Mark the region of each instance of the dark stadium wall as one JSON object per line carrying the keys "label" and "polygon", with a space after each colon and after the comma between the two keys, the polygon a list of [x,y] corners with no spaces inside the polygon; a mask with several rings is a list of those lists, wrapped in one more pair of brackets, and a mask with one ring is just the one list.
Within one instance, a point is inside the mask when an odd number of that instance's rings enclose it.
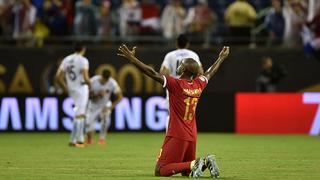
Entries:
{"label": "dark stadium wall", "polygon": [[[320,62],[313,59],[306,58],[301,50],[297,50],[277,48],[251,50],[246,48],[232,48],[230,56],[221,67],[215,78],[209,84],[205,92],[233,93],[238,92],[254,92],[256,88],[255,83],[261,67],[261,58],[267,56],[271,56],[277,64],[282,64],[288,72],[287,76],[279,83],[278,91],[283,92],[296,92],[308,87],[319,83],[320,71]],[[53,83],[53,76],[62,58],[72,52],[72,49],[60,48],[31,49],[9,48],[0,48],[0,94],[6,94],[25,93],[30,95],[39,94],[51,94],[54,92]],[[111,48],[89,48],[87,55],[90,62],[90,74],[93,75],[106,68],[111,70],[113,75],[125,92],[138,95],[143,94],[162,94],[163,90],[158,84],[143,75],[133,66],[129,64],[125,60],[120,58],[116,55],[117,49]],[[151,65],[158,70],[166,53],[171,49],[148,48],[144,47],[138,49],[137,56],[146,63]],[[210,50],[197,49],[205,69],[209,67],[216,57],[218,53],[218,49]]]}
{"label": "dark stadium wall", "polygon": [[[63,95],[57,95],[57,91],[54,87],[54,75],[62,58],[72,52],[71,48],[61,48],[28,49],[16,48],[0,48],[0,131],[68,131],[72,114],[72,102]],[[262,57],[271,55],[277,63],[281,64],[287,69],[288,74],[279,85],[279,91],[293,93],[320,82],[320,63],[314,59],[307,59],[301,50],[266,48],[252,50],[245,48],[232,48],[230,56],[207,87],[197,109],[198,129],[203,132],[226,132],[249,133],[262,133],[267,131],[254,131],[255,129],[248,131],[238,131],[236,108],[239,108],[235,99],[236,94],[240,92],[254,92],[256,79],[260,69]],[[124,92],[126,99],[112,115],[111,131],[164,131],[164,117],[166,112],[163,107],[164,92],[161,86],[139,72],[135,67],[116,55],[117,49],[113,48],[93,48],[89,47],[87,56],[90,62],[90,74],[100,73],[103,69],[110,69],[112,74],[119,83]],[[165,53],[173,49],[162,49],[151,47],[143,47],[138,49],[137,55],[140,59],[158,69],[159,69]],[[218,48],[212,51],[200,49],[198,51],[204,67],[208,68],[218,54]],[[317,104],[312,104],[312,109],[305,112],[311,123],[316,110]],[[254,112],[254,107],[243,112],[244,116]],[[276,115],[267,117],[282,121]],[[253,114],[260,118],[261,114]],[[294,108],[288,111],[295,111]],[[302,101],[297,106],[301,106]],[[268,106],[263,106],[266,110]],[[264,111],[260,111],[263,116]],[[294,128],[291,132],[296,132]]]}

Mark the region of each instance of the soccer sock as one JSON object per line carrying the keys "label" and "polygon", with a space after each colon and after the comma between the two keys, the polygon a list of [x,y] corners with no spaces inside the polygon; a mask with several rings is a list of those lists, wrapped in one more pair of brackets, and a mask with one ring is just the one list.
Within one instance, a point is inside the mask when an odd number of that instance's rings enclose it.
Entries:
{"label": "soccer sock", "polygon": [[93,137],[94,133],[95,132],[91,131],[86,133],[87,135],[87,137],[86,142],[90,144],[93,143]]}
{"label": "soccer sock", "polygon": [[77,122],[76,121],[78,120],[74,119],[73,120],[73,126],[71,131],[70,142],[74,144],[75,143],[76,143],[77,138],[76,134],[77,136]]}
{"label": "soccer sock", "polygon": [[79,122],[80,126],[79,124],[80,127],[79,132],[79,142],[83,143],[84,141],[84,132],[85,122],[83,118],[78,120],[81,122]]}
{"label": "soccer sock", "polygon": [[170,176],[178,173],[185,172],[190,172],[190,163],[192,162],[183,162],[181,163],[171,163],[161,167],[160,170],[160,176]]}
{"label": "soccer sock", "polygon": [[76,141],[75,139],[76,143],[77,141],[84,142],[82,141],[81,140],[81,136],[83,136],[83,131],[82,133],[83,129],[82,126],[83,118],[77,118],[75,119],[76,127],[76,136],[75,134],[76,138],[75,136]]}
{"label": "soccer sock", "polygon": [[101,139],[105,140],[107,133],[108,128],[110,121],[110,113],[103,113],[101,119],[102,119],[101,124],[101,129],[99,135],[99,139]]}

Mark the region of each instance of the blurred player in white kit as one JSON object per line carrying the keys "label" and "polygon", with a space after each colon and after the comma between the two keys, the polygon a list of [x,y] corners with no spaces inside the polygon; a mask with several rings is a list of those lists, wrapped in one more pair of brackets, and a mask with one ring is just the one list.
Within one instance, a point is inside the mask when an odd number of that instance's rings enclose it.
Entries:
{"label": "blurred player in white kit", "polygon": [[[106,139],[107,130],[110,124],[110,118],[111,112],[115,107],[121,100],[123,96],[122,92],[117,82],[111,76],[110,71],[104,70],[101,75],[97,75],[91,78],[92,86],[91,85],[89,105],[87,112],[88,116],[86,120],[86,131],[87,135],[86,144],[93,144],[93,136],[96,129],[96,119],[100,118],[101,127],[99,135],[99,140],[98,144],[106,144],[105,137]],[[112,94],[116,97],[112,103],[110,98]]]}
{"label": "blurred player in white kit", "polygon": [[[166,55],[160,69],[160,74],[165,75],[170,75],[178,79],[179,75],[178,73],[177,75],[177,69],[183,59],[190,58],[194,59],[199,65],[200,69],[200,74],[203,74],[203,68],[199,58],[198,54],[193,51],[188,49],[190,44],[188,38],[185,34],[180,34],[182,35],[179,35],[176,41],[176,47],[177,49],[170,52],[166,54]],[[169,112],[169,98],[168,91],[166,91],[166,105]],[[167,116],[166,125],[166,130],[168,129],[169,121],[169,115]]]}
{"label": "blurred player in white kit", "polygon": [[84,129],[86,114],[86,109],[89,97],[89,89],[91,86],[89,75],[89,64],[88,59],[84,56],[86,52],[86,48],[83,44],[77,43],[75,46],[75,53],[72,54],[64,58],[56,74],[56,77],[58,82],[66,93],[67,91],[69,95],[74,101],[74,106],[75,115],[73,121],[73,125],[69,145],[73,147],[84,147]]}

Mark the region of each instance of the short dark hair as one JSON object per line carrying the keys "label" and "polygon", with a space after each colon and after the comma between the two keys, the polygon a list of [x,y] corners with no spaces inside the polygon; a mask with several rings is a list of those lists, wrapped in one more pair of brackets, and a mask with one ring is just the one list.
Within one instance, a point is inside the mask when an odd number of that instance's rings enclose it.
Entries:
{"label": "short dark hair", "polygon": [[197,75],[198,77],[199,71],[199,65],[194,59],[190,58],[186,58],[185,60],[184,58],[185,68],[185,74],[186,72],[189,76],[193,76],[194,79]]}
{"label": "short dark hair", "polygon": [[186,48],[189,42],[188,38],[186,34],[180,34],[177,39],[177,46],[180,48]]}
{"label": "short dark hair", "polygon": [[75,52],[80,52],[81,51],[86,47],[84,43],[80,42],[75,42],[74,44],[74,48]]}
{"label": "short dark hair", "polygon": [[102,71],[102,77],[105,79],[109,79],[111,75],[111,74],[110,70],[109,70],[106,69]]}

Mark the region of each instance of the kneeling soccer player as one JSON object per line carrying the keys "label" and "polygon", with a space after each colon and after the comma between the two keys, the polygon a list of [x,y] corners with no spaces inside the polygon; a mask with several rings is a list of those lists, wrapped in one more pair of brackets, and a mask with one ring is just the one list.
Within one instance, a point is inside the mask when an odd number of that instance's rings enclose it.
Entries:
{"label": "kneeling soccer player", "polygon": [[[102,145],[106,143],[105,139],[110,122],[110,118],[111,112],[114,108],[121,100],[123,96],[120,88],[117,82],[111,76],[111,72],[107,70],[103,70],[102,75],[97,75],[91,78],[92,85],[90,92],[90,99],[87,113],[88,115],[86,123],[86,131],[87,135],[86,144],[93,144],[93,137],[95,130],[96,121],[100,116],[101,127],[99,135],[99,139],[98,144]],[[116,98],[111,104],[110,98],[113,93]]]}
{"label": "kneeling soccer player", "polygon": [[195,113],[196,107],[202,92],[210,79],[217,71],[220,65],[229,54],[229,47],[223,47],[218,59],[213,64],[204,74],[199,76],[199,66],[197,62],[191,58],[183,59],[177,70],[180,75],[179,79],[176,79],[170,76],[163,76],[158,73],[152,68],[143,63],[135,57],[135,47],[131,50],[128,49],[126,45],[121,45],[119,48],[120,53],[117,54],[127,59],[137,67],[141,71],[167,88],[169,95],[170,122],[167,133],[156,164],[155,173],[156,176],[170,176],[178,173],[182,173],[182,175],[193,177],[201,177],[204,170],[208,168],[212,177],[216,178],[219,177],[219,170],[214,155],[208,155],[207,157],[195,158],[196,150],[196,143],[197,133]]}

